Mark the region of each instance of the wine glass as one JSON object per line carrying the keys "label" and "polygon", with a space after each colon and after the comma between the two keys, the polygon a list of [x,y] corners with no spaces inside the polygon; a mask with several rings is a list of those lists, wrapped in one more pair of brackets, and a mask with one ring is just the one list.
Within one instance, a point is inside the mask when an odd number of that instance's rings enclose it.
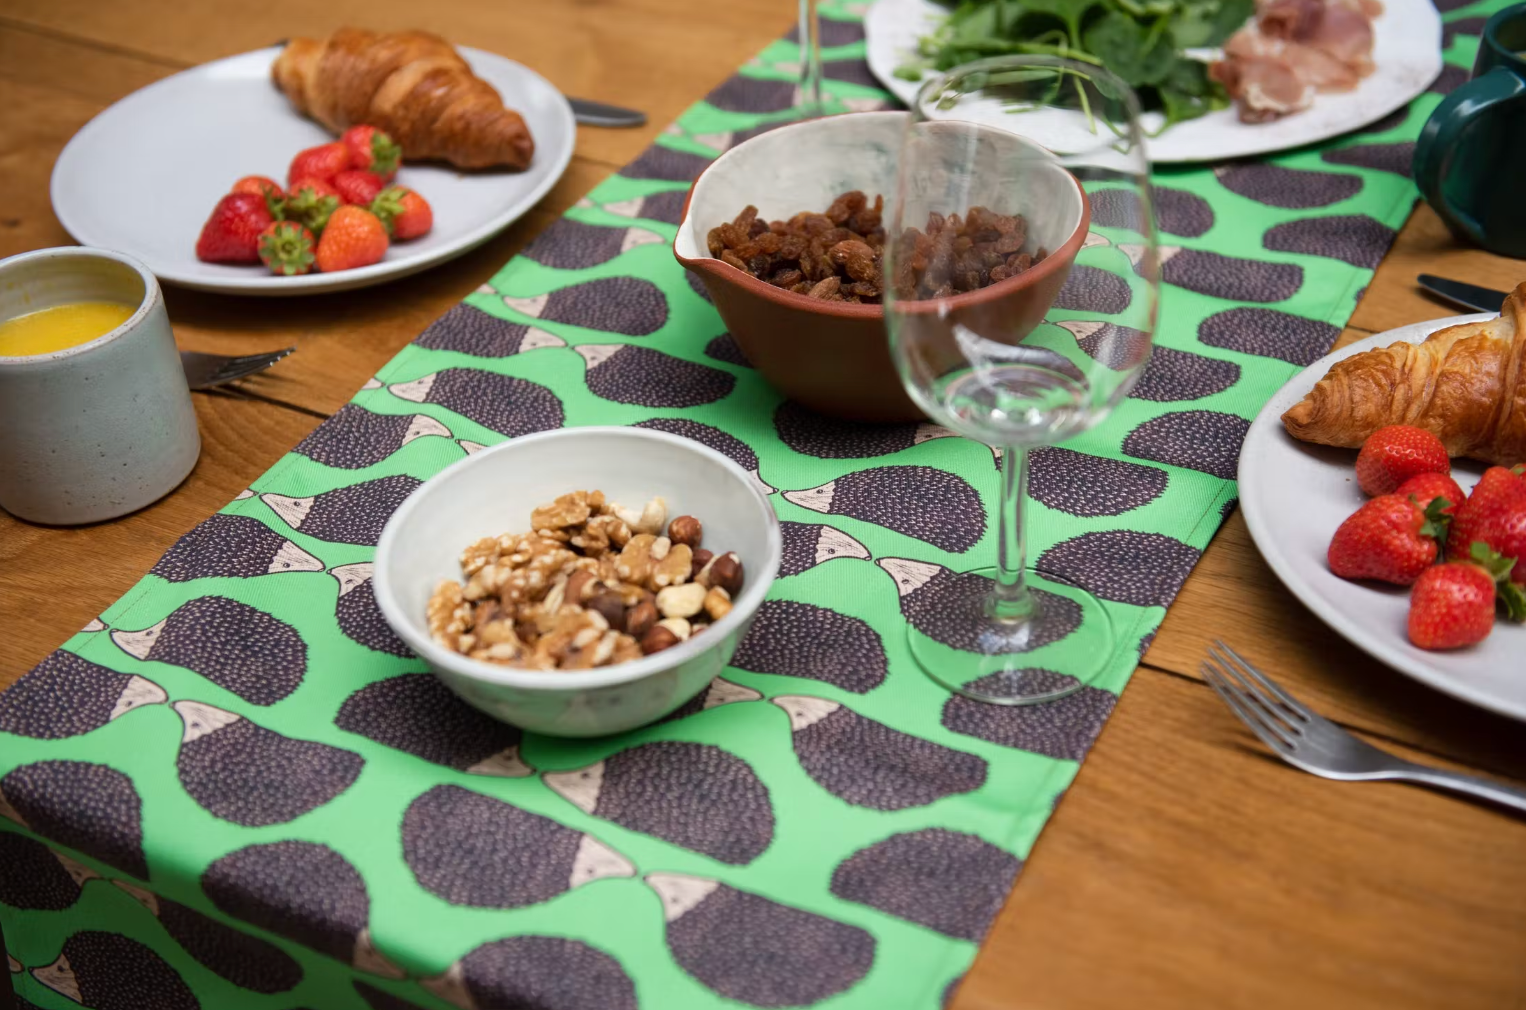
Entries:
{"label": "wine glass", "polygon": [[800,52],[800,76],[797,106],[800,118],[814,118],[825,114],[823,91],[817,0],[798,0],[798,40]]}
{"label": "wine glass", "polygon": [[[957,67],[926,83],[912,108],[899,153],[897,192],[885,247],[885,314],[893,359],[910,397],[936,422],[994,449],[1000,471],[995,567],[957,573],[914,562],[898,573],[912,654],[930,676],[953,691],[981,701],[1012,705],[1053,700],[1074,692],[1107,669],[1121,643],[1110,605],[1065,578],[1027,566],[1023,508],[1031,451],[1087,433],[1125,398],[1146,362],[1157,317],[1159,272],[1146,157],[1136,97],[1127,85],[1099,65],[1051,56],[1002,56]],[[1085,448],[1118,457],[1121,438],[1097,435]]]}

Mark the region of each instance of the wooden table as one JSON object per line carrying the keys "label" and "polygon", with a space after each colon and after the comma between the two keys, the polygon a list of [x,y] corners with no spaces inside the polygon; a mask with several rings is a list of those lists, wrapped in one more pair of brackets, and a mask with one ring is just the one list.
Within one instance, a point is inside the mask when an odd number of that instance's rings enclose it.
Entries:
{"label": "wooden table", "polygon": [[[1269,757],[1201,681],[1196,668],[1210,639],[1224,637],[1329,716],[1402,755],[1526,782],[1526,728],[1467,707],[1385,669],[1337,637],[1290,596],[1264,565],[1237,514],[1221,530],[1187,583],[1065,801],[1040,839],[1013,894],[953,1005],[958,1010],[1106,1008],[1493,1008],[1526,1006],[1526,820],[1413,787],[1333,784],[1289,770]],[[451,0],[422,7],[399,0],[267,1],[237,8],[156,0],[6,0],[0,17],[0,256],[70,242],[48,204],[48,176],[60,148],[91,116],[136,88],[190,65],[351,21],[384,29],[423,26],[533,65],[567,93],[642,107],[651,119],[642,131],[580,129],[575,160],[561,184],[516,226],[463,259],[378,290],[261,302],[168,289],[168,308],[183,348],[236,353],[296,344],[300,352],[238,393],[195,396],[205,446],[197,469],[178,491],[137,515],[83,529],[42,528],[0,516],[0,686],[9,683],[127,590],[177,537],[231,499],[330,413],[428,323],[471,291],[598,181],[634,157],[667,122],[792,24],[792,0],[737,0],[698,7],[678,0],[580,0],[510,9],[498,0]],[[1526,277],[1526,264],[1457,247],[1427,208],[1419,208],[1381,268],[1342,340],[1453,312],[1418,295],[1412,278],[1421,269],[1505,288]]]}

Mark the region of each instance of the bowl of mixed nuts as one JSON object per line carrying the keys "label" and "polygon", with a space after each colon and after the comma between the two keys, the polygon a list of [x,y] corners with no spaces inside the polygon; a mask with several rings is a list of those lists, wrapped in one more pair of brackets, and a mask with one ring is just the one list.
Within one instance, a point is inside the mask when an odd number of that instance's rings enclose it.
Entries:
{"label": "bowl of mixed nuts", "polygon": [[415,491],[390,518],[377,545],[373,585],[379,607],[393,629],[453,691],[480,710],[526,729],[558,736],[595,736],[627,730],[662,717],[693,697],[724,670],[773,581],[783,551],[777,518],[750,475],[717,451],[667,432],[630,427],[583,427],[534,434],[482,450],[448,467]]}

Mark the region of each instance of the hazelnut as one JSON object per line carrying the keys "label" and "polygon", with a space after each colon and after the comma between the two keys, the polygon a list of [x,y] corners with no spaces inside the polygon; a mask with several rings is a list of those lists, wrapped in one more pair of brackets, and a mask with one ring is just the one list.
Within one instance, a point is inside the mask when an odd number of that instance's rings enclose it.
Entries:
{"label": "hazelnut", "polygon": [[654,571],[653,583],[659,590],[665,587],[678,585],[688,581],[692,570],[692,552],[689,546],[676,542],[657,565]]}
{"label": "hazelnut", "polygon": [[652,626],[640,640],[641,649],[644,654],[651,655],[679,644],[680,640],[670,629],[659,626]]}
{"label": "hazelnut", "polygon": [[593,593],[596,577],[593,572],[585,570],[575,570],[569,578],[565,590],[564,597],[566,601],[579,604],[586,603]]}
{"label": "hazelnut", "polygon": [[674,544],[683,544],[696,549],[702,541],[703,528],[700,521],[692,516],[684,515],[672,520],[668,528],[668,536]]}
{"label": "hazelnut", "polygon": [[703,601],[703,610],[713,620],[719,620],[732,610],[731,595],[723,588],[717,585],[712,587],[707,591]]}
{"label": "hazelnut", "polygon": [[716,557],[710,566],[710,585],[720,587],[730,593],[735,593],[741,588],[744,577],[743,566],[737,555],[733,551]]}
{"label": "hazelnut", "polygon": [[714,557],[713,552],[706,549],[701,548],[693,550],[693,558],[690,576],[691,581],[696,580],[701,571]]}
{"label": "hazelnut", "polygon": [[625,626],[625,606],[619,593],[605,589],[586,603],[590,610],[599,614],[612,627],[619,628]]}
{"label": "hazelnut", "polygon": [[695,583],[664,588],[657,594],[656,601],[657,608],[665,618],[687,618],[699,613],[703,608],[707,591],[705,587]]}
{"label": "hazelnut", "polygon": [[640,639],[656,624],[658,616],[656,607],[654,602],[650,600],[642,600],[625,612],[623,624],[625,631],[633,637]]}
{"label": "hazelnut", "polygon": [[678,637],[680,641],[687,640],[692,634],[691,624],[685,618],[667,618],[657,623],[656,627],[667,629]]}

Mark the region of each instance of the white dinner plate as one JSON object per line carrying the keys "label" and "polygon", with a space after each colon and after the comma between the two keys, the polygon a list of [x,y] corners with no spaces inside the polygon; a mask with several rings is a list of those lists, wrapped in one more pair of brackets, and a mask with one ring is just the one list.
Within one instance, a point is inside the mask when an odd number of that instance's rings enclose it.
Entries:
{"label": "white dinner plate", "polygon": [[536,145],[528,171],[463,172],[441,164],[405,163],[397,180],[422,194],[433,209],[434,227],[425,237],[391,246],[383,260],[366,268],[279,278],[261,266],[202,263],[193,252],[201,227],[219,200],[242,175],[266,175],[285,185],[287,168],[299,150],[334,139],[321,125],[297,112],[270,79],[270,67],[281,49],[272,47],[204,64],[140,89],[100,113],[75,135],[58,158],[51,180],[52,205],[63,226],[82,244],[119,251],[140,259],[160,280],[196,289],[251,295],[279,296],[359,288],[417,272],[469,251],[515,221],[555,185],[571,159],[577,128],[568,102],[546,79],[511,59],[464,47],[458,49],[476,74],[493,85],[507,105],[523,115]]}
{"label": "white dinner plate", "polygon": [[[1261,124],[1241,123],[1234,107],[1177,125],[1146,142],[1149,158],[1158,164],[1214,161],[1258,155],[1301,146],[1344,134],[1381,119],[1423,93],[1442,69],[1440,15],[1430,0],[1384,0],[1386,11],[1374,21],[1374,72],[1351,92],[1317,95],[1310,109]],[[878,0],[865,15],[869,67],[885,87],[910,106],[922,82],[897,78],[893,72],[915,52],[917,40],[931,30],[949,11],[932,0]],[[1153,134],[1164,121],[1158,113],[1146,113],[1143,124],[1146,131]]]}
{"label": "white dinner plate", "polygon": [[[1398,341],[1419,342],[1432,332],[1451,325],[1495,318],[1491,313],[1428,321],[1375,335],[1330,354],[1295,377],[1266,404],[1250,428],[1242,448],[1239,469],[1240,504],[1254,542],[1278,577],[1315,615],[1376,659],[1430,686],[1468,702],[1526,721],[1526,627],[1497,620],[1492,635],[1476,646],[1450,651],[1425,651],[1410,645],[1406,632],[1409,596],[1407,588],[1341,579],[1328,571],[1326,549],[1336,528],[1367,499],[1354,480],[1355,450],[1330,448],[1297,441],[1286,432],[1279,418],[1325,375],[1333,363],[1354,354]],[[1467,492],[1486,466],[1470,460],[1453,460],[1453,475]]]}

